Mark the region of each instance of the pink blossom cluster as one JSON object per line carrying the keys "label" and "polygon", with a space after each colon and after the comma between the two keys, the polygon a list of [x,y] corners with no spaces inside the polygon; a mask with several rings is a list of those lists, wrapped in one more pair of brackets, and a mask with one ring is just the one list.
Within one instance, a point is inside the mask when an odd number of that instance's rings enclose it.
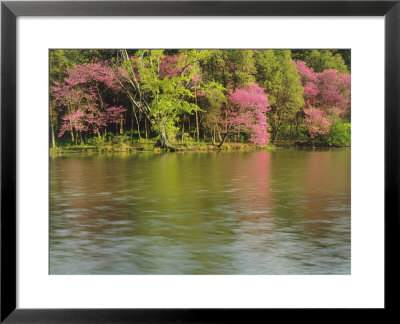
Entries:
{"label": "pink blossom cluster", "polygon": [[[159,78],[162,79],[166,78],[170,79],[176,77],[180,77],[183,71],[183,76],[187,76],[190,74],[192,66],[190,64],[185,66],[185,61],[186,57],[184,53],[179,55],[169,56],[164,56],[161,61],[159,73]],[[201,81],[201,77],[198,73],[194,73],[191,78],[190,83],[196,84]]]}
{"label": "pink blossom cluster", "polygon": [[67,69],[67,77],[61,82],[55,82],[51,89],[52,94],[51,107],[57,107],[63,117],[58,136],[62,136],[66,132],[74,129],[78,132],[86,132],[91,130],[95,133],[99,132],[101,127],[105,127],[109,123],[119,123],[126,109],[119,106],[108,107],[102,100],[101,96],[105,94],[108,90],[112,90],[114,93],[120,91],[121,87],[114,76],[114,72],[105,62],[94,62],[89,64],[77,65],[72,69]]}
{"label": "pink blossom cluster", "polygon": [[344,118],[350,109],[351,100],[350,96],[351,90],[351,75],[347,74],[342,74],[335,70],[325,70],[321,73],[317,73],[311,68],[307,67],[306,62],[297,61],[296,65],[300,75],[301,84],[304,88],[303,95],[308,108],[305,109],[305,124],[312,138],[320,134],[326,134],[329,130],[330,125],[339,118]]}
{"label": "pink blossom cluster", "polygon": [[127,110],[121,107],[110,107],[105,110],[105,112],[91,112],[85,113],[83,110],[79,109],[72,113],[67,115],[63,116],[62,120],[64,121],[61,125],[58,135],[60,137],[65,134],[65,132],[74,130],[81,132],[88,132],[91,128],[96,135],[99,132],[100,128],[112,123],[119,124],[123,117],[123,113]]}
{"label": "pink blossom cluster", "polygon": [[173,55],[175,56],[166,56],[162,58],[160,66],[159,75],[160,79],[168,78],[179,77],[184,67],[182,63],[183,62],[179,62],[180,57],[177,55]]}
{"label": "pink blossom cluster", "polygon": [[71,86],[75,86],[79,84],[85,84],[89,82],[98,83],[103,83],[106,87],[111,89],[117,91],[121,90],[120,86],[117,80],[114,76],[114,72],[109,65],[105,62],[93,62],[89,64],[76,65],[73,69],[67,69],[68,78],[63,79],[65,83]]}
{"label": "pink blossom cluster", "polygon": [[220,122],[221,124],[236,130],[239,129],[250,132],[251,136],[250,140],[255,144],[263,146],[269,143],[270,134],[267,132],[268,128],[266,112],[269,111],[268,96],[261,87],[253,83],[246,87],[233,91],[229,91],[228,96],[228,100],[229,104],[227,108],[224,112],[223,117]]}
{"label": "pink blossom cluster", "polygon": [[308,108],[304,110],[306,116],[304,122],[310,134],[311,138],[315,138],[317,135],[322,134],[326,134],[329,132],[329,128],[331,124],[324,116],[324,113],[320,110],[317,109],[310,106]]}

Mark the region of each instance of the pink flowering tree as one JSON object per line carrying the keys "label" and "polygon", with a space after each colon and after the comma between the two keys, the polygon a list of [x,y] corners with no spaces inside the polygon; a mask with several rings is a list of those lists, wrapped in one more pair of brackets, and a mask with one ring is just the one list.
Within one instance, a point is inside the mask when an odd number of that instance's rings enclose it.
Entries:
{"label": "pink flowering tree", "polygon": [[250,135],[250,141],[256,145],[265,146],[268,144],[270,136],[268,132],[268,128],[266,112],[269,111],[268,96],[257,84],[253,83],[246,87],[241,88],[234,91],[229,91],[227,98],[228,98],[228,103],[227,108],[223,111],[223,115],[220,123],[225,129],[225,134],[219,146],[221,147],[230,133],[238,129],[248,132]]}
{"label": "pink flowering tree", "polygon": [[123,120],[123,113],[127,110],[120,106],[113,106],[106,109],[105,115],[107,123],[112,124],[120,125]]}
{"label": "pink flowering tree", "polygon": [[305,114],[305,117],[304,122],[309,132],[310,136],[313,140],[319,135],[323,135],[328,133],[329,132],[329,128],[331,124],[324,115],[323,111],[317,109],[310,106],[309,106],[304,110]]}
{"label": "pink flowering tree", "polygon": [[72,133],[73,135],[73,130],[75,130],[76,142],[77,140],[78,133],[81,137],[82,132],[86,132],[88,129],[88,127],[85,122],[85,113],[80,109],[79,109],[69,114],[62,117],[63,122],[61,125],[60,130],[58,136],[60,137],[65,134],[64,133],[68,131]]}
{"label": "pink flowering tree", "polygon": [[162,79],[166,78],[170,79],[172,78],[179,77],[184,74],[185,76],[189,75],[191,69],[190,64],[186,64],[186,55],[180,54],[181,55],[167,56],[163,56],[160,61],[159,78]]}
{"label": "pink flowering tree", "polygon": [[59,137],[63,136],[66,132],[69,132],[71,136],[71,140],[77,144],[78,138],[78,132],[87,131],[87,128],[82,127],[82,123],[84,123],[84,117],[92,105],[95,98],[95,95],[93,91],[86,91],[77,83],[73,83],[68,77],[62,82],[55,82],[52,88],[52,96],[51,105],[57,108],[61,120],[61,124],[58,135]]}
{"label": "pink flowering tree", "polygon": [[101,62],[94,62],[89,64],[77,65],[72,69],[67,69],[67,77],[61,82],[55,82],[51,88],[52,92],[51,105],[57,108],[60,113],[62,123],[59,130],[58,137],[62,136],[68,131],[71,135],[71,140],[77,144],[79,138],[82,143],[82,132],[91,132],[100,136],[101,129],[106,127],[110,123],[116,124],[116,119],[120,124],[122,132],[122,118],[123,114],[126,110],[120,106],[109,106],[104,100],[106,93],[110,91],[117,94],[121,89],[120,85],[114,77],[107,63]]}
{"label": "pink flowering tree", "polygon": [[304,88],[303,96],[306,103],[305,114],[305,118],[304,122],[312,140],[319,135],[323,135],[329,133],[329,129],[332,124],[339,120],[344,120],[350,117],[350,113],[351,77],[349,74],[342,74],[335,70],[325,70],[317,74],[312,68],[307,67],[305,62],[298,61],[296,64],[301,78],[301,82]]}

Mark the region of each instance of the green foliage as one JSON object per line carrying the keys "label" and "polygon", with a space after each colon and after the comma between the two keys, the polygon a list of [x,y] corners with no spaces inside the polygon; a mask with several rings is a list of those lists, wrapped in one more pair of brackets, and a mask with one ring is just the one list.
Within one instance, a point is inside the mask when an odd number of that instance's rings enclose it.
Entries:
{"label": "green foliage", "polygon": [[132,142],[129,135],[125,132],[124,135],[115,135],[114,133],[108,132],[106,133],[105,133],[101,136],[96,136],[87,140],[88,145],[102,146],[106,144],[107,143],[128,143]]}
{"label": "green foliage", "polygon": [[117,143],[126,143],[131,142],[130,137],[131,136],[125,135],[116,135],[118,136],[114,136],[113,141]]}
{"label": "green foliage", "polygon": [[257,73],[257,81],[260,86],[264,88],[269,97],[268,101],[271,107],[268,121],[272,128],[273,135],[272,140],[276,140],[276,134],[282,123],[288,123],[295,119],[296,115],[304,105],[303,92],[303,88],[300,83],[300,77],[295,64],[292,59],[290,50],[258,50],[255,54]]}
{"label": "green foliage", "polygon": [[109,142],[113,142],[114,140],[115,134],[110,132],[105,133],[103,136],[102,136],[104,140],[104,141]]}
{"label": "green foliage", "polygon": [[117,149],[119,151],[131,151],[132,149],[132,147],[129,143],[125,142],[119,142],[118,144],[114,146],[114,149]]}
{"label": "green foliage", "polygon": [[50,72],[49,70],[50,82],[51,84],[55,81],[59,82],[60,81],[66,76],[66,72],[67,68],[71,68],[74,64],[70,61],[69,61],[65,54],[65,50],[50,50],[49,53],[49,60]]}
{"label": "green foliage", "polygon": [[92,145],[98,147],[104,145],[105,142],[104,137],[92,137],[94,138],[90,138],[87,140],[87,144],[89,145]]}
{"label": "green foliage", "polygon": [[228,69],[227,64],[228,60],[227,51],[221,50],[212,50],[209,58],[205,62],[201,62],[202,69],[203,75],[203,80],[214,81],[221,84],[226,88],[230,79],[231,79],[231,75]]}
{"label": "green foliage", "polygon": [[227,99],[225,95],[226,91],[226,87],[225,89],[221,84],[214,81],[212,81],[202,85],[202,87],[198,90],[202,92],[207,100],[208,107],[221,107],[222,105],[227,103]]}
{"label": "green foliage", "polygon": [[254,51],[250,50],[236,50],[231,49],[227,50],[209,50],[207,59],[201,62],[201,64],[203,75],[203,80],[210,81],[214,81],[220,84],[224,87],[234,89],[246,86],[255,81],[255,71],[256,73],[254,58]]}
{"label": "green foliage", "polygon": [[296,139],[304,141],[308,141],[310,137],[309,136],[307,127],[303,124],[300,124],[299,126],[298,133]]}
{"label": "green foliage", "polygon": [[346,65],[348,71],[351,72],[351,49],[337,49],[335,50],[331,50],[332,54],[335,55],[337,54],[342,56],[343,59]]}
{"label": "green foliage", "polygon": [[[138,65],[138,71],[141,83],[151,99],[150,108],[150,114],[152,118],[152,126],[154,131],[161,136],[163,142],[168,141],[175,136],[179,128],[176,125],[180,114],[185,113],[191,113],[200,109],[196,104],[189,101],[195,97],[188,87],[190,81],[195,73],[196,69],[189,69],[187,73],[181,73],[181,76],[159,79],[159,71],[163,56],[163,50],[146,50],[144,51],[138,51],[137,55],[141,58]],[[180,57],[180,60],[185,60],[185,62],[178,61],[178,65],[183,63],[186,66],[194,65],[198,57],[194,54],[190,56],[186,55]]]}
{"label": "green foliage", "polygon": [[349,146],[351,143],[351,124],[349,123],[344,123],[339,121],[335,123],[330,127],[330,131],[326,139],[327,143],[331,146]]}
{"label": "green foliage", "polygon": [[144,152],[145,151],[154,151],[154,145],[146,144],[142,146]]}
{"label": "green foliage", "polygon": [[198,141],[200,142],[195,142],[195,145],[200,148],[206,148],[206,143],[203,141]]}
{"label": "green foliage", "polygon": [[190,148],[194,146],[195,144],[195,139],[190,136],[185,136],[183,142],[183,146],[187,148]]}
{"label": "green foliage", "polygon": [[184,140],[183,144],[183,148],[184,147],[188,149],[206,149],[207,147],[206,143],[203,141],[198,141],[200,142],[195,141],[192,137],[188,137],[188,138]]}
{"label": "green foliage", "polygon": [[104,145],[99,148],[99,151],[105,151],[105,152],[109,151],[113,151],[113,146],[109,144],[108,145]]}
{"label": "green foliage", "polygon": [[135,138],[131,141],[134,143],[153,143],[157,142],[157,139],[159,138],[147,138],[149,139],[143,138],[138,139],[140,138],[135,139]]}
{"label": "green foliage", "polygon": [[[294,57],[297,60],[301,60],[307,63],[307,66],[313,68],[315,72],[321,72],[328,69],[334,69],[340,72],[345,74],[349,73],[350,69],[350,59],[348,54],[349,50],[340,52],[337,50],[299,50]],[[348,62],[348,66],[346,63],[342,55],[344,55]]]}
{"label": "green foliage", "polygon": [[240,88],[247,86],[255,81],[255,77],[254,77],[256,70],[253,57],[253,50],[227,50],[227,54],[229,62],[228,68],[231,70],[233,89]]}
{"label": "green foliage", "polygon": [[203,114],[202,124],[204,128],[214,133],[220,119],[221,114],[221,110],[227,103],[227,99],[225,95],[226,89],[219,83],[213,81],[203,85],[199,90],[205,95],[201,101],[201,105],[205,111]]}

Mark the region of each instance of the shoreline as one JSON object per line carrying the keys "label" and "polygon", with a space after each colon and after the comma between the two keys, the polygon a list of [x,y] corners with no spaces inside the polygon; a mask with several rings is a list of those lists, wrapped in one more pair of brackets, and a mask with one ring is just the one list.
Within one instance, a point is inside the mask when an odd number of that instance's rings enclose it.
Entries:
{"label": "shoreline", "polygon": [[[295,141],[278,141],[274,144],[262,147],[249,143],[243,143],[231,142],[226,143],[219,149],[217,145],[213,145],[210,143],[199,142],[187,143],[174,143],[171,147],[175,150],[170,153],[179,152],[197,152],[218,151],[222,152],[233,151],[274,151],[284,149],[320,150],[327,149],[332,149],[349,148],[352,146],[329,146],[324,143],[314,143]],[[55,148],[51,147],[49,149],[50,155],[55,154],[82,153],[116,153],[120,152],[139,153],[143,152],[164,153],[169,151],[155,146],[156,143],[110,143],[102,146],[82,145],[60,146]]]}

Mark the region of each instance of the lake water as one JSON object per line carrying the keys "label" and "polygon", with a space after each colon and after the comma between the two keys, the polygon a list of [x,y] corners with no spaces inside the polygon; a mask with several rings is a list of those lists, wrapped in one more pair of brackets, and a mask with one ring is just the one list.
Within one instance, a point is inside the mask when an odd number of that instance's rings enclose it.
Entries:
{"label": "lake water", "polygon": [[271,152],[192,152],[159,154],[149,153],[73,154],[50,158],[50,274],[310,274],[351,274],[350,149],[322,151],[290,150]]}

